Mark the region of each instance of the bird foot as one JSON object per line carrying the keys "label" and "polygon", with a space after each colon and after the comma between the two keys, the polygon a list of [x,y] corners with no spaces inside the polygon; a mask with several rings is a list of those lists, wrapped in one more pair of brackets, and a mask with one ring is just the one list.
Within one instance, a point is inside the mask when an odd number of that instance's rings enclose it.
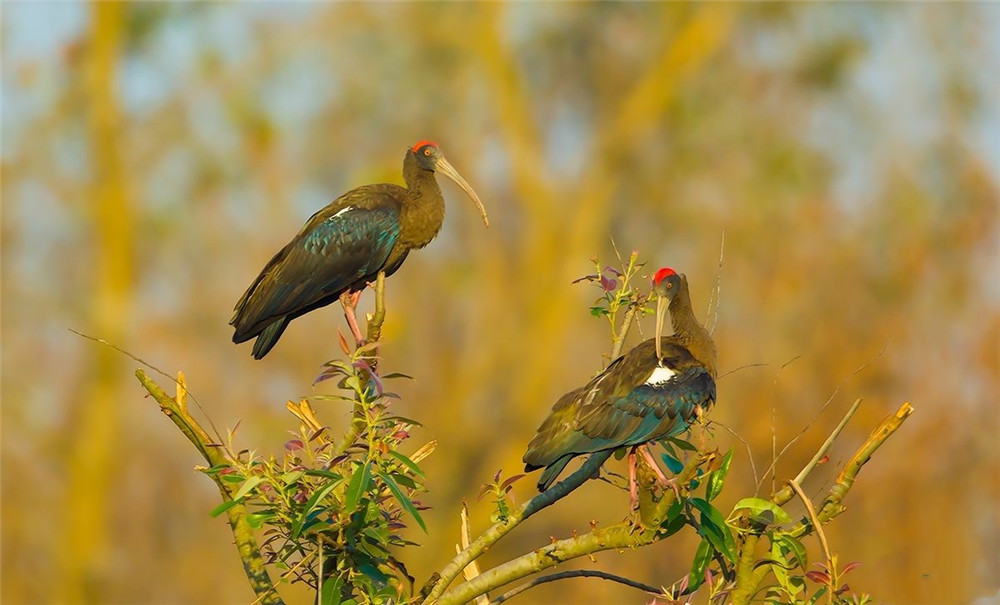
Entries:
{"label": "bird foot", "polygon": [[346,292],[341,295],[340,300],[344,310],[345,318],[350,328],[358,348],[366,344],[366,340],[359,327],[356,316],[356,308],[361,295],[359,290],[354,292]]}
{"label": "bird foot", "polygon": [[680,492],[677,478],[675,477],[668,479],[664,474],[650,452],[647,446],[643,446],[640,450],[644,460],[651,468],[654,472],[661,487],[666,488],[668,487],[674,491],[676,497],[680,499]]}

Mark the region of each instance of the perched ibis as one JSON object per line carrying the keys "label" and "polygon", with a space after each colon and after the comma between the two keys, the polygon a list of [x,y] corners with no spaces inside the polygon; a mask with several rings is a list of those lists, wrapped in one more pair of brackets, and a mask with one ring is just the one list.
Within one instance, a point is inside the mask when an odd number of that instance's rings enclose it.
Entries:
{"label": "perched ibis", "polygon": [[353,336],[359,344],[364,340],[357,323],[355,309],[362,290],[382,272],[387,276],[397,271],[411,250],[424,247],[436,236],[442,226],[445,209],[442,193],[435,178],[435,172],[448,176],[465,191],[476,205],[488,227],[486,210],[474,190],[446,159],[436,143],[424,140],[407,149],[403,164],[404,187],[393,184],[376,184],[361,186],[342,195],[313,215],[286,246],[274,255],[236,304],[230,324],[234,327],[233,343],[240,343],[256,337],[252,352],[254,358],[261,359],[270,351],[293,319],[340,299]]}
{"label": "perched ibis", "polygon": [[[599,455],[607,459],[617,448],[630,447],[630,493],[634,507],[637,495],[635,484],[635,455],[637,448],[665,485],[670,484],[644,445],[682,434],[702,412],[713,404],[716,396],[715,381],[717,370],[716,348],[709,333],[697,320],[692,310],[686,277],[670,268],[663,268],[654,273],[653,291],[657,298],[655,336],[641,343],[614,361],[602,372],[585,385],[562,396],[538,430],[523,458],[527,471],[545,468],[537,484],[539,491],[547,490],[572,458],[586,454]],[[674,335],[662,336],[663,319],[669,307]]]}

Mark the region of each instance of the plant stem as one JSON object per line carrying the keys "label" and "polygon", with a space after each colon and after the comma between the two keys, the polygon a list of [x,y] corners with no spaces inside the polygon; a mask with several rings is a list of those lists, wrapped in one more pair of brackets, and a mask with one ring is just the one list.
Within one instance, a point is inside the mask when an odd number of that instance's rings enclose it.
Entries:
{"label": "plant stem", "polygon": [[[248,580],[258,598],[258,602],[267,605],[283,605],[283,600],[274,590],[274,586],[267,571],[252,529],[247,522],[247,511],[245,505],[237,504],[228,509],[226,513]],[[198,450],[209,466],[229,463],[213,444],[207,433],[179,402],[183,400],[183,388],[178,391],[178,399],[169,396],[140,369],[134,374],[145,389],[158,403],[162,412],[168,417]],[[225,501],[231,500],[233,493],[229,486],[217,475],[211,475]],[[183,377],[180,376],[179,384],[183,387]]]}
{"label": "plant stem", "polygon": [[[646,530],[628,522],[623,522],[570,538],[557,541],[484,572],[475,578],[445,592],[437,600],[438,605],[444,605],[465,603],[480,595],[519,579],[571,559],[606,550],[632,548],[648,545],[660,539],[659,524],[676,498],[674,492],[668,490],[656,505],[654,518],[658,521]],[[696,471],[713,457],[713,453],[699,453],[681,472],[677,477],[679,484],[686,485],[695,477]],[[432,593],[425,602],[432,602],[437,595]],[[542,496],[558,488],[558,484]],[[572,476],[562,483],[567,483]]]}

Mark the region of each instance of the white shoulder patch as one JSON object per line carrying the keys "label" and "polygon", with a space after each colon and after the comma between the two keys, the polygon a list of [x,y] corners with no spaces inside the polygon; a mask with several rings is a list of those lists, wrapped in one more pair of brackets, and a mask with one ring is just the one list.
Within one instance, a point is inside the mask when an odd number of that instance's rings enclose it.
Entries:
{"label": "white shoulder patch", "polygon": [[657,385],[662,384],[672,379],[675,374],[671,369],[666,367],[657,365],[645,383],[647,385]]}
{"label": "white shoulder patch", "polygon": [[336,218],[348,212],[349,211],[355,209],[351,206],[347,206],[336,213],[331,217],[331,219]]}

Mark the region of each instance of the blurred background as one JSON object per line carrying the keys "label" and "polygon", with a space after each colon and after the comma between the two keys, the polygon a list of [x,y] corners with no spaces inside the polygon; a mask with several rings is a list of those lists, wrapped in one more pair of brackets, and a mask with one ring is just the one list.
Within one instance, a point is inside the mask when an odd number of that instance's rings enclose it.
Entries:
{"label": "blurred background", "polygon": [[[461,499],[471,503],[474,529],[485,527],[490,510],[474,496],[497,469],[517,473],[525,445],[557,396],[593,376],[609,349],[606,324],[587,313],[598,291],[570,280],[592,271],[591,256],[613,261],[612,244],[688,274],[696,309],[706,309],[726,238],[717,339],[722,373],[757,363],[723,378],[713,417],[746,438],[759,474],[771,461],[772,433],[779,448],[809,427],[777,464],[779,480],[801,469],[856,396],[866,402],[806,491],[821,498],[836,469],[879,421],[908,399],[917,412],[864,469],[827,537],[843,561],[862,561],[848,583],[883,602],[954,603],[997,595],[1000,588],[1000,194],[1000,4],[977,4],[394,4],[4,3],[2,17],[2,601],[6,603],[244,603],[252,600],[225,520],[208,517],[219,496],[212,483],[192,470],[199,456],[136,385],[133,360],[69,332],[72,328],[108,340],[170,373],[183,368],[192,391],[218,426],[240,425],[239,444],[278,454],[294,422],[283,402],[308,395],[321,362],[340,354],[335,332],[347,329],[336,306],[299,318],[263,362],[229,341],[231,307],[267,260],[313,212],[352,186],[400,181],[403,152],[418,139],[432,138],[478,191],[492,216],[488,231],[460,189],[443,183],[449,209],[442,234],[389,281],[384,368],[417,377],[400,385],[400,413],[422,420],[413,448],[432,438],[440,443],[429,462],[428,533],[409,532],[422,546],[402,556],[420,583],[454,553]],[[488,566],[598,522],[621,520],[628,496],[596,481],[514,533],[481,560]],[[675,540],[636,552],[599,554],[596,566],[654,584],[668,584],[685,573],[697,541],[685,531]],[[645,602],[643,595],[603,581],[583,579],[550,584],[520,598],[524,602]],[[720,509],[755,491],[749,456],[740,441],[720,430],[718,447],[737,449]],[[316,402],[325,420],[341,427],[348,410],[333,402]],[[531,497],[534,478],[516,484],[517,501]]]}

